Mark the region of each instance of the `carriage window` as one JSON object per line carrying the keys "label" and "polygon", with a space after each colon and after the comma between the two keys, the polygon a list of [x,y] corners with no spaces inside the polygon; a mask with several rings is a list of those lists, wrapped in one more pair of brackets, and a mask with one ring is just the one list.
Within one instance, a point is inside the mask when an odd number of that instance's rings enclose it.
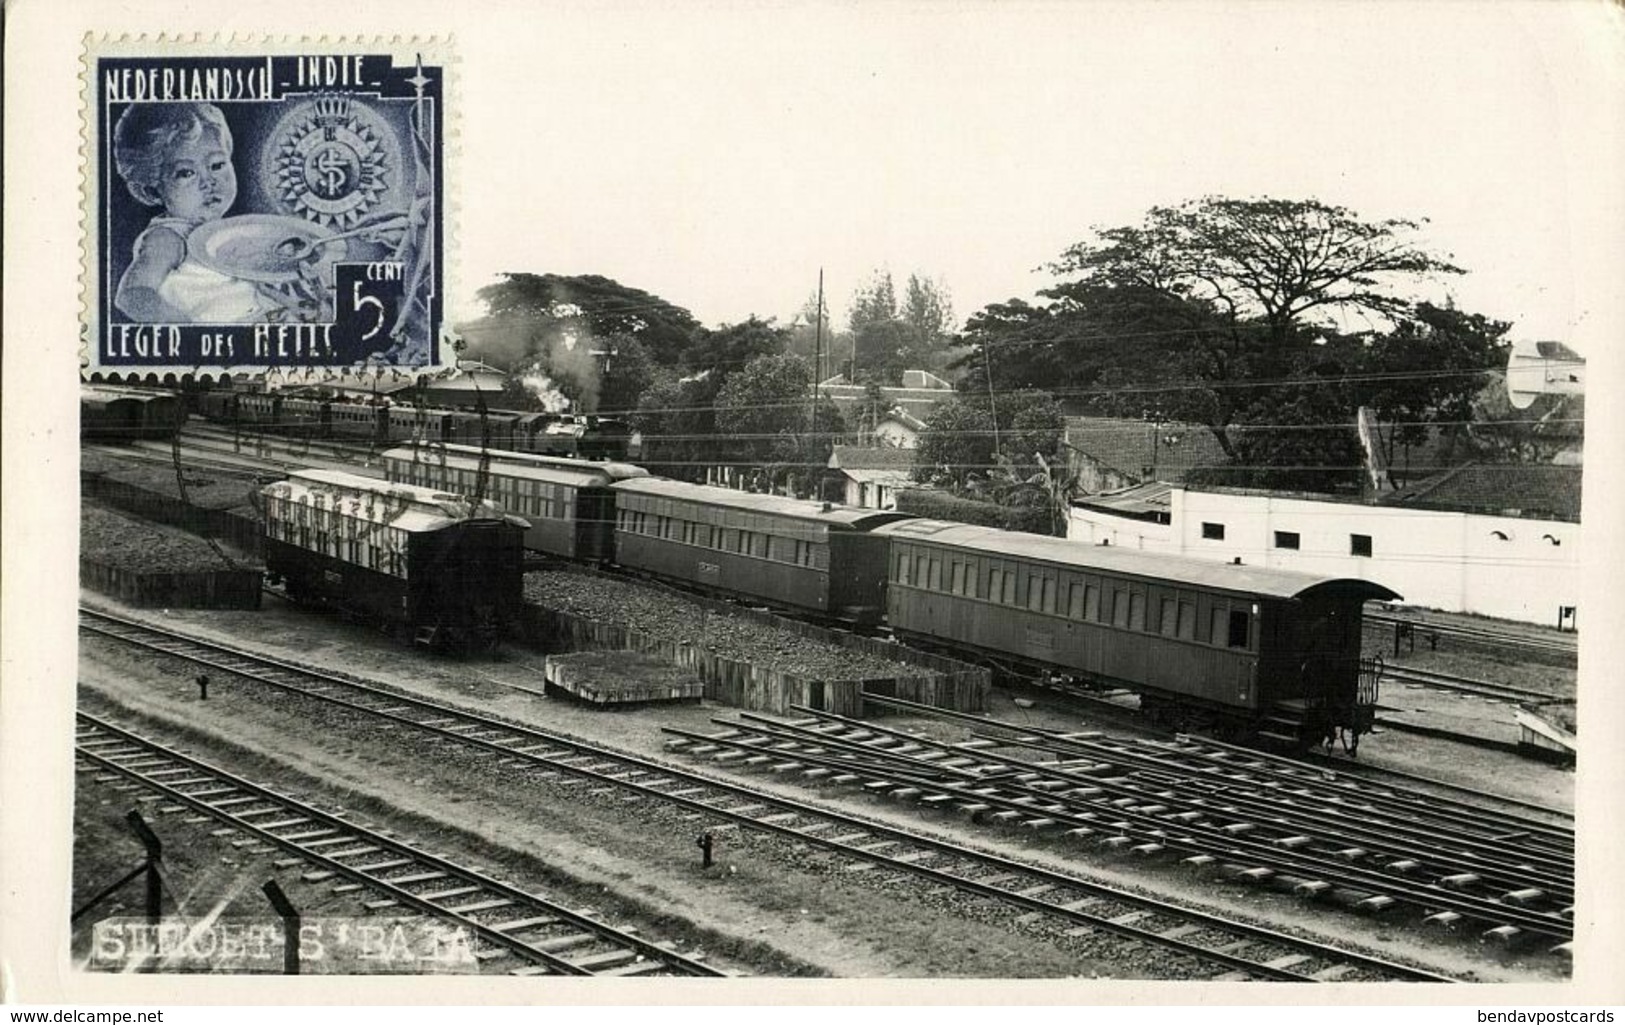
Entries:
{"label": "carriage window", "polygon": [[1280,531],[1274,531],[1274,547],[1281,549],[1298,550],[1300,546],[1300,534],[1296,532]]}
{"label": "carriage window", "polygon": [[1187,640],[1195,639],[1196,608],[1193,602],[1181,600],[1178,604],[1178,625],[1177,634],[1179,638]]}
{"label": "carriage window", "polygon": [[963,594],[964,578],[964,572],[965,568],[964,564],[958,561],[953,561],[951,565],[951,577],[950,588],[953,593],[959,594]]}
{"label": "carriage window", "polygon": [[929,560],[929,574],[927,583],[927,587],[933,590],[941,590],[941,564],[940,559],[934,557]]}
{"label": "carriage window", "polygon": [[1160,615],[1159,632],[1165,636],[1173,636],[1177,633],[1178,618],[1177,614],[1178,604],[1174,598],[1163,598],[1160,602]]}
{"label": "carriage window", "polygon": [[767,558],[769,551],[769,536],[761,533],[756,533],[752,535],[752,554],[762,558]]}
{"label": "carriage window", "polygon": [[1223,540],[1225,536],[1225,525],[1221,523],[1202,522],[1202,538],[1212,540]]}
{"label": "carriage window", "polygon": [[1007,568],[1004,575],[1003,602],[1008,605],[1014,606],[1017,601],[1017,571],[1012,568]]}
{"label": "carriage window", "polygon": [[[912,583],[911,569],[912,562],[909,556],[903,552],[899,552],[896,559],[897,565],[897,578],[900,584],[908,585]],[[797,545],[799,551],[799,541]]]}
{"label": "carriage window", "polygon": [[967,563],[964,584],[960,594],[975,597],[979,584],[979,572],[977,564]]}
{"label": "carriage window", "polygon": [[1096,585],[1091,584],[1085,586],[1085,604],[1084,615],[1087,620],[1098,622],[1101,620],[1100,603],[1100,588]]}
{"label": "carriage window", "polygon": [[1370,535],[1356,534],[1350,534],[1350,555],[1361,557],[1371,557],[1373,549],[1372,540]]}
{"label": "carriage window", "polygon": [[1047,613],[1055,613],[1056,583],[1053,579],[1047,577],[1042,580],[1042,610]]}
{"label": "carriage window", "polygon": [[989,584],[987,598],[991,601],[1001,601],[1003,572],[999,567],[989,569]]}
{"label": "carriage window", "polygon": [[1127,628],[1129,620],[1129,596],[1127,592],[1122,590],[1115,590],[1113,600],[1113,625],[1119,628]]}
{"label": "carriage window", "polygon": [[915,582],[917,586],[924,587],[928,579],[929,565],[929,558],[922,554],[915,557]]}
{"label": "carriage window", "polygon": [[1084,612],[1084,585],[1073,583],[1069,585],[1068,615],[1075,620],[1083,620]]}
{"label": "carriage window", "polygon": [[1028,576],[1027,598],[1026,602],[1028,609],[1037,611],[1040,607],[1040,579],[1034,576]]}
{"label": "carriage window", "polygon": [[1229,611],[1228,618],[1227,645],[1231,648],[1240,648],[1244,649],[1249,647],[1250,615],[1244,611]]}
{"label": "carriage window", "polygon": [[1130,597],[1130,614],[1129,629],[1140,631],[1145,630],[1146,604],[1146,596],[1139,593],[1132,593]]}

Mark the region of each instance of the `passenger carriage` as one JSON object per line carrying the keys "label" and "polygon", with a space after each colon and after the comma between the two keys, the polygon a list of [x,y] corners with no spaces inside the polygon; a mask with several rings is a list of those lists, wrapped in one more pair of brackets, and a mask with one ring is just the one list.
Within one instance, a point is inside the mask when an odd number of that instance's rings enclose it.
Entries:
{"label": "passenger carriage", "polygon": [[523,519],[502,514],[489,502],[477,508],[457,495],[333,471],[308,469],[260,490],[264,503],[264,555],[268,574],[285,582],[290,599],[333,607],[408,636],[426,646],[457,649],[490,646],[519,619],[522,601]]}
{"label": "passenger carriage", "polygon": [[1364,601],[1397,599],[1393,591],[1369,581],[1215,562],[917,518],[876,529],[891,542],[887,592],[889,625],[902,637],[955,644],[1006,662],[1134,688],[1151,714],[1182,719],[1172,724],[1191,727],[1218,724],[1296,743],[1320,739],[1339,728],[1358,731],[1368,726],[1375,699],[1375,669],[1361,664],[1361,614]]}
{"label": "passenger carriage", "polygon": [[[563,558],[604,564],[614,559],[614,495],[609,486],[617,481],[649,476],[642,468],[620,463],[587,463],[577,460],[503,451],[488,451],[484,495],[506,511],[525,517],[530,525],[525,536],[526,548]],[[389,480],[473,495],[478,485],[482,450],[472,446],[450,444],[401,446],[383,453],[384,469]]]}
{"label": "passenger carriage", "polygon": [[611,486],[616,494],[616,561],[623,567],[676,580],[697,587],[835,619],[872,624],[883,614],[886,542],[868,532],[879,525],[905,518],[906,514],[853,508],[646,477],[620,481]]}

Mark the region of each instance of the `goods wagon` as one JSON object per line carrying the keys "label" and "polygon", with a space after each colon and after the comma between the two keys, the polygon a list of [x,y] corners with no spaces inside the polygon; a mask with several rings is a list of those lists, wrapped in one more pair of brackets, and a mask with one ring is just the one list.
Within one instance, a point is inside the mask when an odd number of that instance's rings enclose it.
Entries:
{"label": "goods wagon", "polygon": [[1142,708],[1176,726],[1229,728],[1302,744],[1321,739],[1337,728],[1363,730],[1376,700],[1374,667],[1361,665],[1361,607],[1366,600],[1393,600],[1399,595],[1370,581],[1221,563],[916,518],[877,528],[875,533],[891,541],[887,597],[889,623],[898,636],[952,646],[1032,669],[1128,687],[1142,694]]}
{"label": "goods wagon", "polygon": [[122,441],[173,437],[181,428],[186,420],[185,406],[177,393],[101,385],[81,387],[80,433],[82,438]]}
{"label": "goods wagon", "polygon": [[425,646],[458,650],[490,646],[518,620],[522,601],[523,519],[500,514],[489,502],[477,508],[455,495],[333,471],[308,469],[261,489],[265,512],[263,546],[268,576],[284,581],[289,597],[299,602],[332,607],[380,625]]}
{"label": "goods wagon", "polygon": [[[526,548],[562,558],[604,564],[614,559],[614,495],[609,486],[616,481],[647,477],[647,470],[622,463],[599,463],[498,450],[485,451],[483,495],[505,511],[527,517]],[[385,451],[383,459],[386,477],[390,480],[473,496],[479,489],[482,450],[471,445],[406,445]]]}
{"label": "goods wagon", "polygon": [[872,624],[883,612],[887,542],[869,532],[877,526],[906,518],[906,514],[853,508],[646,477],[616,482],[615,558],[622,567],[709,590],[839,620]]}

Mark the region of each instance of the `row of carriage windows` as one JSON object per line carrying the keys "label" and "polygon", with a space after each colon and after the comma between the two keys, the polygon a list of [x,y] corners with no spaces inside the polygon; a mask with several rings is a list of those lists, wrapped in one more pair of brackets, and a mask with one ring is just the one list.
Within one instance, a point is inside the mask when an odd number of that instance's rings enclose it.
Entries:
{"label": "row of carriage windows", "polygon": [[[1147,595],[1135,590],[1079,581],[1062,582],[1051,575],[1027,574],[1024,594],[1018,590],[1021,579],[1016,564],[990,560],[987,565],[987,585],[985,591],[979,587],[979,564],[900,550],[895,557],[895,579],[902,585],[960,595],[1052,615],[1064,615],[1077,622],[1109,623],[1117,629],[1147,632]],[[1156,632],[1167,637],[1239,648],[1250,647],[1251,612],[1221,606],[1211,608],[1207,624],[1198,623],[1198,606],[1194,598],[1160,597]]]}
{"label": "row of carriage windows", "polygon": [[274,539],[342,561],[403,579],[408,578],[407,531],[387,524],[387,517],[380,521],[377,505],[369,507],[365,499],[353,497],[327,499],[323,496],[303,495],[297,501],[285,498],[267,497],[265,511],[267,535]]}
{"label": "row of carriage windows", "polygon": [[808,567],[816,566],[818,547],[810,541],[739,528],[726,527],[624,507],[617,510],[617,529],[622,532],[639,534],[712,550]]}
{"label": "row of carriage windows", "polygon": [[[574,518],[574,489],[549,482],[486,473],[485,497],[506,511],[519,515],[551,520],[570,520]],[[474,469],[407,461],[403,461],[391,467],[391,476],[403,483],[471,496],[478,490],[479,472]]]}

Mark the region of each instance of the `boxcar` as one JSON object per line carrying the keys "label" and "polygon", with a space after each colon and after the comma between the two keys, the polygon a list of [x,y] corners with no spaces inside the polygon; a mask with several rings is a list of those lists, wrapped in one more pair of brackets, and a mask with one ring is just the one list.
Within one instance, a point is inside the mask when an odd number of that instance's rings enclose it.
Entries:
{"label": "boxcar", "polygon": [[491,645],[517,620],[522,600],[523,520],[498,513],[489,502],[477,509],[455,495],[333,471],[309,470],[263,488],[265,531],[263,540],[267,573],[284,581],[291,599],[329,606],[380,624],[425,646],[458,650]]}
{"label": "boxcar", "polygon": [[904,518],[907,514],[850,508],[648,477],[620,481],[611,486],[616,494],[615,560],[624,567],[777,606],[860,623],[875,622],[883,611],[886,543],[869,532],[874,527]]}
{"label": "boxcar", "polygon": [[80,429],[81,437],[104,440],[131,440],[167,438],[176,434],[185,422],[186,414],[183,400],[176,393],[102,385],[83,385],[81,391],[81,410]]}
{"label": "boxcar", "polygon": [[1322,738],[1333,728],[1360,728],[1375,701],[1374,674],[1361,677],[1361,613],[1363,601],[1397,599],[1395,592],[1368,581],[1222,563],[929,520],[913,520],[879,528],[876,533],[891,540],[887,593],[889,623],[900,635],[952,644],[1023,665],[1138,690],[1146,710],[1185,726],[1227,726],[1300,742]]}
{"label": "boxcar", "polygon": [[[530,524],[525,536],[526,548],[569,559],[605,563],[614,559],[614,493],[608,486],[617,481],[649,476],[642,468],[621,463],[597,463],[505,451],[488,451],[485,496],[504,510],[527,518]],[[415,445],[397,447],[384,453],[384,467],[389,480],[472,495],[477,487],[481,449],[462,445]]]}

